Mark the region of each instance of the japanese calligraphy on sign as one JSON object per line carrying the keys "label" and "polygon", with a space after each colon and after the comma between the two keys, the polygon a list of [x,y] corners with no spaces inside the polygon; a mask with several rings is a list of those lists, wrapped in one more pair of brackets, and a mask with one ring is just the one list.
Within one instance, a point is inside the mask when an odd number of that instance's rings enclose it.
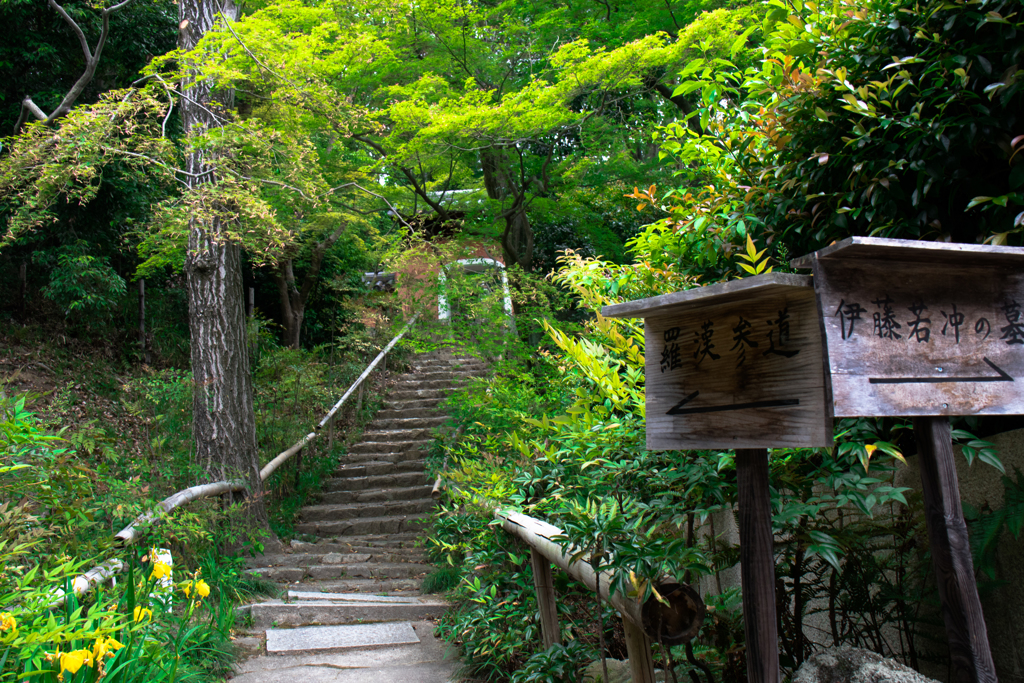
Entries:
{"label": "japanese calligraphy on sign", "polygon": [[814,293],[809,277],[785,274],[769,274],[606,308],[604,315],[645,318],[647,401],[647,444],[650,449],[791,447],[831,445],[832,432],[825,399],[823,346]]}
{"label": "japanese calligraphy on sign", "polygon": [[941,244],[865,238],[853,238],[793,262],[797,266],[812,267],[826,339],[828,367],[836,417],[866,416],[1018,414],[1024,411],[1024,249]]}

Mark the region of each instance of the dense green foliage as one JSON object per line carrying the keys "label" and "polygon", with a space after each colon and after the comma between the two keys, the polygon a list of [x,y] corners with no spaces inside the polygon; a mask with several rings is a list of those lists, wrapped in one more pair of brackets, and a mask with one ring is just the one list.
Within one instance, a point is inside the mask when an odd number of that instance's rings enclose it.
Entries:
{"label": "dense green foliage", "polygon": [[[0,148],[0,318],[16,340],[78,348],[104,344],[110,372],[84,382],[120,407],[81,415],[82,397],[66,382],[54,390],[46,423],[35,421],[20,398],[0,402],[0,605],[21,628],[0,627],[4,673],[43,667],[43,653],[82,651],[111,636],[125,646],[106,662],[108,678],[173,679],[156,647],[183,654],[183,677],[221,646],[232,624],[227,594],[245,587],[236,561],[218,554],[214,538],[259,547],[213,504],[181,510],[150,536],[211,582],[214,598],[178,597],[149,623],[130,618],[150,586],[128,585],[90,597],[88,616],[66,607],[46,640],[39,604],[7,598],[20,590],[39,599],[108,549],[108,535],[160,497],[199,478],[191,454],[188,313],[181,271],[189,220],[217,218],[245,252],[245,285],[256,289],[249,333],[261,458],[290,445],[365,365],[400,307],[430,310],[444,294],[452,321],[417,341],[423,348],[452,341],[494,361],[494,375],[450,400],[453,431],[438,443],[431,460],[451,484],[428,548],[439,569],[425,587],[449,591],[459,604],[440,626],[475,672],[492,680],[575,681],[590,659],[624,653],[612,609],[563,578],[557,579],[566,646],[541,650],[528,554],[489,522],[494,506],[513,506],[562,526],[577,557],[616,574],[615,591],[647,597],[663,576],[701,585],[714,610],[693,647],[658,648],[668,672],[739,682],[746,673],[739,590],[721,583],[738,552],[721,538],[737,496],[732,452],[649,452],[645,449],[644,338],[640,325],[601,318],[600,306],[788,267],[787,260],[853,234],[1017,245],[1024,233],[1024,153],[1021,16],[1016,0],[865,0],[861,2],[514,2],[277,0],[255,3],[235,23],[220,22],[190,54],[171,50],[177,28],[171,5],[146,2],[118,14],[100,71],[74,111],[51,126],[32,124]],[[822,642],[866,646],[916,666],[947,657],[935,634],[919,501],[895,480],[912,440],[903,420],[839,421],[835,449],[779,449],[772,452],[771,475],[783,666],[791,672]],[[4,123],[26,94],[49,107],[81,70],[73,38],[55,14],[38,3],[6,2],[0,17],[31,30],[29,43],[0,43]],[[968,511],[978,568],[986,580],[997,580],[994,553],[1001,537],[1022,532],[1021,479],[1006,478],[1006,508]],[[182,140],[178,84],[190,69],[235,96],[213,132]],[[289,536],[296,511],[340,454],[310,452],[300,478],[288,467],[269,481],[273,530]],[[515,317],[507,317],[499,271],[465,272],[453,262],[482,253],[503,256]],[[956,425],[964,455],[1001,469],[1000,460],[970,422]],[[200,148],[220,180],[185,193],[184,159]],[[370,292],[363,271],[399,270],[403,299]],[[136,345],[137,278],[148,279],[146,350]],[[134,420],[134,435],[96,424],[116,414]],[[67,9],[93,35],[92,9],[71,3]],[[84,370],[62,357],[57,373]],[[75,680],[94,680],[95,660]],[[376,406],[349,419],[358,426]]]}

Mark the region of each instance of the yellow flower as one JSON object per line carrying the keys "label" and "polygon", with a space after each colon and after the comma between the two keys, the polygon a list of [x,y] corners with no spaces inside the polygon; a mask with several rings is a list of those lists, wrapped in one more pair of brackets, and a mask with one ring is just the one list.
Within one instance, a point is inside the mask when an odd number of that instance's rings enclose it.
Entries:
{"label": "yellow flower", "polygon": [[16,629],[17,624],[15,619],[10,612],[0,613],[0,631],[11,630]]}
{"label": "yellow flower", "polygon": [[153,579],[160,579],[164,577],[171,577],[171,567],[165,563],[159,562],[154,562],[153,569],[150,578]]}
{"label": "yellow flower", "polygon": [[140,606],[136,606],[134,610],[134,620],[136,623],[140,622],[144,619],[151,620],[153,614],[152,609],[144,608]]}
{"label": "yellow flower", "polygon": [[65,670],[75,675],[84,664],[92,666],[92,653],[88,650],[82,649],[60,654],[60,660],[61,676]]}
{"label": "yellow flower", "polygon": [[204,598],[209,596],[210,592],[210,587],[204,580],[200,579],[195,585],[196,592],[200,597]]}
{"label": "yellow flower", "polygon": [[192,588],[194,584],[191,582],[189,582],[184,585],[182,590],[186,596],[186,597],[190,597]]}
{"label": "yellow flower", "polygon": [[109,657],[113,657],[116,651],[124,647],[122,643],[111,637],[104,638],[100,637],[95,643],[92,652],[92,659],[99,664],[104,656]]}

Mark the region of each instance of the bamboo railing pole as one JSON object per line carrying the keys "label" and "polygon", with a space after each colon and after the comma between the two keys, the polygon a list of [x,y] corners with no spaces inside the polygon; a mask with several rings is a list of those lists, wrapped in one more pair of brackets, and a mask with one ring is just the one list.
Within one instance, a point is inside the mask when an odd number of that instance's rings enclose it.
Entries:
{"label": "bamboo railing pole", "polygon": [[318,425],[318,429],[324,427],[329,420],[334,416],[336,412],[341,406],[358,388],[362,383],[386,356],[386,355],[409,330],[419,317],[420,314],[416,313],[410,320],[403,329],[378,355],[363,372],[353,385],[352,385]]}

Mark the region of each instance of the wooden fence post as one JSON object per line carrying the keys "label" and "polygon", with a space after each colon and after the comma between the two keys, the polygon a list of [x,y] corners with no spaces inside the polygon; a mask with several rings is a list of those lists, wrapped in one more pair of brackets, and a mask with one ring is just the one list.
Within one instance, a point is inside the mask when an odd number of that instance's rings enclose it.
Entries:
{"label": "wooden fence post", "polygon": [[932,558],[941,602],[941,610],[948,638],[953,676],[955,683],[995,683],[997,678],[987,636],[987,630],[977,590],[966,524],[963,516],[953,452],[949,419],[945,417],[914,417],[914,430],[918,448],[924,503]]}
{"label": "wooden fence post", "polygon": [[654,664],[652,654],[652,643],[645,633],[630,620],[624,617],[623,624],[632,683],[655,683],[654,670]]}
{"label": "wooden fence post", "polygon": [[775,607],[775,582],[767,449],[735,449],[738,490],[738,514],[740,541],[743,612],[747,646],[746,656],[749,683],[779,683],[780,677],[778,650],[777,617]]}
{"label": "wooden fence post", "polygon": [[296,493],[299,489],[300,479],[302,463],[303,449],[299,449],[295,457],[295,482],[294,486]]}
{"label": "wooden fence post", "polygon": [[329,453],[333,453],[334,445],[334,433],[333,416],[328,422],[328,447]]}
{"label": "wooden fence post", "polygon": [[540,616],[540,621],[542,636],[545,648],[561,643],[560,632],[557,610],[557,603],[553,585],[553,580],[551,564],[546,558],[531,547],[531,563]]}

